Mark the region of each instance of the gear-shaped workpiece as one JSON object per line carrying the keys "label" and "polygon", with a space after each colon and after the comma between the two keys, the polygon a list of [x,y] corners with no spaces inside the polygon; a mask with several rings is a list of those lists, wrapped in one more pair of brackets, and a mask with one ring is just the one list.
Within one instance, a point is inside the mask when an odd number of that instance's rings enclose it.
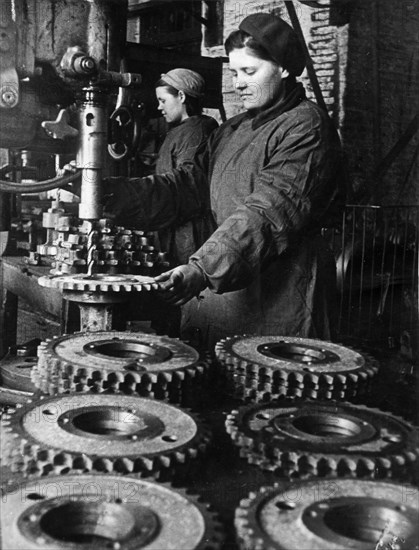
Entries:
{"label": "gear-shaped workpiece", "polygon": [[410,479],[419,463],[419,430],[402,419],[379,410],[342,402],[329,402],[285,399],[279,402],[246,406],[229,414],[226,420],[226,428],[232,439],[240,448],[241,455],[251,463],[284,476],[297,477],[352,476],[356,477]]}
{"label": "gear-shaped workpiece", "polygon": [[235,513],[235,524],[240,550],[346,550],[353,547],[358,550],[385,549],[417,549],[419,533],[419,525],[417,521],[419,506],[416,487],[393,482],[365,480],[342,479],[305,481],[300,483],[290,482],[262,488],[256,493],[251,493],[248,498],[242,500]]}
{"label": "gear-shaped workpiece", "polygon": [[169,485],[129,476],[82,474],[78,475],[56,476],[24,481],[4,496],[1,512],[3,550],[55,550],[67,548],[130,550],[137,549],[154,550],[220,550],[224,537],[223,528],[215,514],[209,511],[207,506],[199,501],[197,497]]}
{"label": "gear-shaped workpiece", "polygon": [[84,332],[56,337],[41,343],[38,349],[38,363],[32,371],[32,378],[35,385],[45,393],[50,394],[62,393],[70,391],[118,392],[181,402],[186,395],[198,391],[209,371],[210,363],[208,359],[201,359],[199,354],[195,349],[176,339],[137,332],[99,331],[91,333]]}
{"label": "gear-shaped workpiece", "polygon": [[98,292],[102,293],[117,292],[135,292],[157,290],[160,285],[155,281],[153,277],[129,274],[120,274],[116,275],[106,274],[91,274],[93,275],[84,274],[68,275],[43,276],[38,279],[38,283],[42,286],[48,288],[57,288],[64,291],[85,292]]}
{"label": "gear-shaped workpiece", "polygon": [[71,470],[130,473],[137,472],[156,475],[162,472],[168,475],[175,473],[177,467],[183,469],[202,456],[210,440],[209,431],[196,416],[185,410],[156,400],[124,395],[103,395],[69,394],[38,399],[28,403],[2,419],[4,463],[13,470],[29,475],[44,475],[50,473],[64,473]]}
{"label": "gear-shaped workpiece", "polygon": [[344,346],[324,341],[304,338],[280,336],[244,336],[227,337],[216,344],[215,351],[220,367],[220,373],[226,380],[235,397],[254,402],[265,401],[283,396],[319,399],[349,399],[363,394],[368,390],[371,380],[378,370],[377,362],[370,357]]}

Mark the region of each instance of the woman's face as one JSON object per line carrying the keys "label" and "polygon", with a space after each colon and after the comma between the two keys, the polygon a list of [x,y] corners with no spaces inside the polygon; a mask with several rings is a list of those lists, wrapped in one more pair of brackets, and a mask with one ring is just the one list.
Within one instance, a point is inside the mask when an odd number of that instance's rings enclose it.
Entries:
{"label": "woman's face", "polygon": [[260,109],[270,104],[280,96],[282,89],[282,80],[289,75],[288,71],[275,63],[267,60],[263,60],[254,56],[249,48],[246,47],[232,50],[229,55],[229,63],[235,89],[241,99],[246,110]]}
{"label": "woman's face", "polygon": [[164,117],[169,124],[178,124],[187,118],[185,103],[185,95],[181,91],[175,96],[168,92],[166,86],[156,87],[156,95],[158,102],[158,110],[161,111]]}

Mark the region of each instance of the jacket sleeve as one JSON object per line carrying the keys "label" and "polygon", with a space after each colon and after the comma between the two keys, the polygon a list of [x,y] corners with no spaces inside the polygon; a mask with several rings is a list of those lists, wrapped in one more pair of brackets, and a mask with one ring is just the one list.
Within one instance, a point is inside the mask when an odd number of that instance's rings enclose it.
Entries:
{"label": "jacket sleeve", "polygon": [[203,215],[210,209],[209,202],[208,170],[207,166],[208,152],[205,144],[201,144],[200,152],[195,155],[195,161],[183,164],[179,168],[167,173],[140,178],[111,178],[105,181],[104,190],[105,195],[104,210],[114,218],[116,222],[127,227],[133,227],[146,230],[158,230],[173,225],[181,224],[197,216]]}
{"label": "jacket sleeve", "polygon": [[336,183],[333,176],[340,153],[340,144],[337,135],[319,115],[314,120],[298,121],[289,129],[271,138],[266,163],[259,173],[253,192],[245,200],[192,257],[190,261],[197,262],[206,275],[210,289],[217,293],[238,290],[247,287],[263,268],[263,264],[273,257],[278,257],[294,244],[304,232],[318,231],[322,219],[335,195]]}
{"label": "jacket sleeve", "polygon": [[211,118],[207,120],[202,120],[200,124],[196,124],[189,130],[182,132],[180,138],[174,147],[172,154],[172,163],[175,168],[179,169],[183,165],[193,163],[198,158],[198,164],[199,162],[199,156],[203,151],[211,133],[219,126],[215,120]]}

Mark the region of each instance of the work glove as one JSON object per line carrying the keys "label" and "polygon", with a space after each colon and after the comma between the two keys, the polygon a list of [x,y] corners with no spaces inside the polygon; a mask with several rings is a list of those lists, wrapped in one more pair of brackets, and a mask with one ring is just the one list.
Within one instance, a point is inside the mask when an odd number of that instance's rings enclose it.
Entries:
{"label": "work glove", "polygon": [[196,263],[192,262],[179,266],[156,277],[155,281],[160,283],[159,295],[168,303],[175,306],[183,305],[196,296],[208,286],[205,274]]}

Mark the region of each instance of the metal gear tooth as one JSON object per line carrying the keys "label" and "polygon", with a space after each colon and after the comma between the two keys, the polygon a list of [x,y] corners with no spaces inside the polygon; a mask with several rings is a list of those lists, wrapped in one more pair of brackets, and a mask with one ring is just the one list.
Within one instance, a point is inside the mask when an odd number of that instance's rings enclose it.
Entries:
{"label": "metal gear tooth", "polygon": [[[66,453],[64,452],[53,455],[53,466],[56,467],[67,468],[71,468],[72,466],[72,457]],[[51,460],[49,455],[47,461],[50,462]]]}
{"label": "metal gear tooth", "polygon": [[91,471],[93,468],[93,460],[85,454],[81,454],[74,457],[70,457],[72,458],[72,469],[80,471]]}
{"label": "metal gear tooth", "polygon": [[[381,457],[377,460],[376,468],[381,472],[384,471],[390,471],[392,466],[391,458]],[[378,476],[381,477],[383,476]]]}
{"label": "metal gear tooth", "polygon": [[134,471],[137,472],[144,471],[148,472],[152,472],[153,470],[154,462],[152,459],[145,457],[140,457],[134,460]]}
{"label": "metal gear tooth", "polygon": [[357,460],[357,465],[355,473],[357,477],[371,477],[371,478],[375,477],[376,471],[376,461],[366,458],[361,458]]}
{"label": "metal gear tooth", "polygon": [[134,469],[134,464],[132,460],[125,458],[120,458],[115,461],[112,468],[113,471],[125,474],[128,473],[133,473]]}
{"label": "metal gear tooth", "polygon": [[104,457],[96,457],[92,462],[92,470],[109,473],[114,471],[114,461],[108,458]]}
{"label": "metal gear tooth", "polygon": [[337,461],[333,458],[323,457],[318,460],[317,467],[317,472],[320,477],[332,476],[336,473],[337,467]]}
{"label": "metal gear tooth", "polygon": [[165,385],[170,384],[173,378],[171,373],[167,372],[161,372],[163,373],[159,373],[159,382],[162,386],[163,384]]}
{"label": "metal gear tooth", "polygon": [[396,455],[392,456],[392,461],[393,465],[397,468],[404,468],[407,464],[406,457],[400,454],[398,455]]}
{"label": "metal gear tooth", "polygon": [[158,458],[159,462],[162,469],[168,469],[171,465],[171,460],[169,456],[163,455],[159,457]]}
{"label": "metal gear tooth", "polygon": [[180,464],[184,464],[186,459],[186,457],[185,453],[181,452],[175,452],[172,456],[176,461],[176,462]]}
{"label": "metal gear tooth", "polygon": [[357,462],[350,458],[346,457],[342,457],[338,462],[337,467],[337,474],[341,477],[350,476],[354,476],[356,472],[357,466]]}
{"label": "metal gear tooth", "polygon": [[179,382],[183,382],[185,379],[185,371],[181,370],[174,372],[174,379]]}
{"label": "metal gear tooth", "polygon": [[339,382],[339,384],[344,385],[346,384],[347,379],[344,375],[338,374],[337,374],[335,378],[336,378],[334,383]]}

